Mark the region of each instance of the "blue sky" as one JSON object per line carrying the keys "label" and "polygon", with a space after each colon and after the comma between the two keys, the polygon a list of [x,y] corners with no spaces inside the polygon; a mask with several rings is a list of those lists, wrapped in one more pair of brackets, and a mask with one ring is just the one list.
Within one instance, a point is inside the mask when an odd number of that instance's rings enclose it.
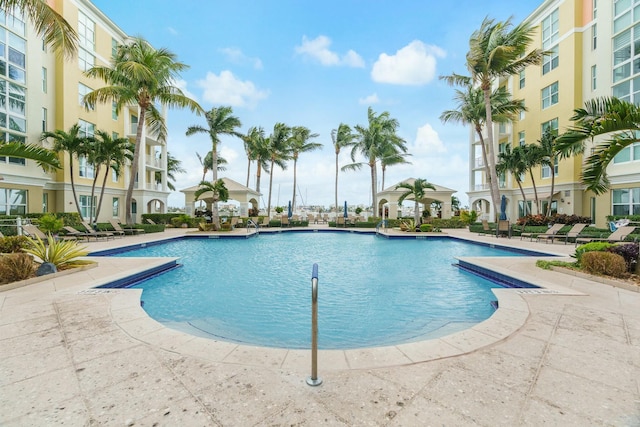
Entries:
{"label": "blue sky", "polygon": [[[242,133],[252,126],[262,126],[268,135],[277,121],[292,126],[305,126],[320,136],[314,140],[325,145],[321,150],[300,155],[297,169],[299,195],[306,204],[332,205],[334,198],[335,155],[330,134],[341,123],[366,125],[369,105],[377,113],[388,111],[400,124],[399,135],[407,141],[411,164],[391,167],[386,171],[385,188],[409,177],[426,179],[430,182],[456,190],[464,206],[468,203],[468,129],[460,125],[440,123],[441,111],[454,108],[453,89],[439,80],[438,76],[453,73],[466,73],[464,63],[469,37],[486,15],[500,21],[512,16],[516,24],[535,10],[541,0],[438,1],[430,0],[325,0],[319,1],[285,0],[221,1],[183,0],[179,2],[164,0],[92,0],[98,7],[128,34],[142,36],[155,46],[169,49],[190,69],[182,73],[179,85],[208,111],[214,106],[230,105],[242,122]],[[205,155],[212,147],[207,135],[184,136],[187,127],[194,124],[205,125],[204,119],[186,111],[170,110],[168,148],[188,172],[177,176],[176,189],[197,185],[203,174],[195,152]],[[339,203],[370,204],[370,175],[368,166],[356,172],[341,172],[339,178]],[[241,140],[230,137],[222,140],[220,152],[230,162],[226,171],[219,174],[246,184],[247,162]],[[286,205],[293,193],[293,163],[287,169],[274,171],[272,205]],[[175,192],[169,196],[169,206],[184,206],[183,193]],[[269,175],[263,174],[260,184],[265,207],[267,202]],[[344,150],[340,158],[340,166],[350,163],[349,153]],[[252,166],[250,188],[255,186],[255,166]]]}

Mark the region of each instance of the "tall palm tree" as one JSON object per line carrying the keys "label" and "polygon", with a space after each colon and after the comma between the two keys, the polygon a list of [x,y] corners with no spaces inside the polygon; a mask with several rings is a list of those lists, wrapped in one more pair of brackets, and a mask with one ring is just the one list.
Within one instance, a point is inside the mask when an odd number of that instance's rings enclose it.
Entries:
{"label": "tall palm tree", "polygon": [[69,164],[70,182],[75,205],[77,209],[78,214],[82,217],[75,186],[73,162],[74,157],[76,157],[85,153],[85,147],[90,139],[80,134],[80,126],[76,123],[66,132],[62,130],[43,132],[40,138],[41,141],[50,138],[53,140],[53,150],[56,152],[60,152],[67,151],[69,158]]}
{"label": "tall palm tree", "polygon": [[338,208],[338,185],[339,163],[339,155],[342,148],[352,146],[355,136],[352,132],[350,127],[344,123],[340,123],[337,129],[333,129],[331,132],[331,136],[336,156],[335,161],[335,187],[334,189],[335,203],[336,211]]}
{"label": "tall palm tree", "polygon": [[555,145],[555,141],[557,137],[557,131],[552,129],[546,129],[539,141],[540,145],[540,164],[549,168],[551,177],[551,187],[545,216],[550,216],[551,214],[552,201],[555,187],[555,164],[559,157],[559,153]]}
{"label": "tall palm tree", "polygon": [[[182,173],[186,173],[186,170],[182,166],[182,162],[177,158],[172,156],[171,153],[167,152],[167,187],[172,191],[177,191],[173,183],[176,179],[175,174]],[[156,172],[156,179],[157,183],[160,180],[161,176],[160,172]]]}
{"label": "tall palm tree", "polygon": [[413,184],[406,182],[398,184],[395,188],[396,190],[402,188],[407,190],[401,194],[398,199],[398,203],[401,204],[406,198],[410,197],[414,199],[414,223],[417,227],[420,222],[419,202],[425,198],[427,189],[436,190],[435,186],[424,179],[419,178],[414,180]]}
{"label": "tall palm tree", "polygon": [[[370,168],[372,200],[374,212],[377,212],[377,163],[389,149],[389,145],[394,146],[398,153],[406,153],[407,149],[405,141],[396,134],[399,124],[397,120],[390,117],[389,112],[384,112],[377,115],[370,106],[368,109],[368,126],[355,125],[356,135],[355,139],[351,152],[351,158],[354,163],[344,166],[342,170],[358,170],[366,163]],[[356,153],[360,153],[366,160],[363,162],[355,163]]]}
{"label": "tall palm tree", "polygon": [[166,140],[167,131],[165,119],[157,106],[188,108],[199,115],[203,111],[199,104],[185,95],[175,84],[181,71],[186,70],[188,66],[176,60],[176,55],[164,48],[155,49],[145,40],[138,37],[123,45],[119,45],[111,66],[94,66],[85,73],[89,77],[103,80],[107,85],[84,96],[84,107],[94,108],[96,103],[114,102],[118,112],[128,105],[134,104],[138,106],[139,115],[134,154],[131,166],[131,174],[126,196],[125,206],[127,223],[132,224],[131,205],[135,180],[138,172],[142,143],[142,133],[146,126],[152,134],[162,141]]}
{"label": "tall palm tree", "polygon": [[316,150],[323,146],[321,143],[309,142],[310,139],[316,138],[320,135],[312,132],[307,128],[303,126],[296,126],[292,128],[292,134],[290,143],[291,155],[294,166],[293,194],[292,199],[292,209],[295,210],[296,204],[297,173],[297,162],[300,153],[304,153]]}
{"label": "tall palm tree", "polygon": [[22,12],[34,26],[36,33],[43,37],[45,44],[52,46],[55,51],[67,57],[71,57],[76,54],[78,42],[78,35],[71,25],[59,14],[49,6],[48,2],[40,0],[0,0],[0,9],[7,11],[16,10]]}
{"label": "tall palm tree", "polygon": [[381,189],[385,189],[385,179],[386,171],[387,167],[396,165],[401,164],[411,164],[411,162],[407,161],[406,158],[411,155],[407,153],[399,152],[394,144],[386,144],[382,150],[380,161],[381,167]]}
{"label": "tall palm tree", "polygon": [[[211,192],[212,196],[212,209],[216,205],[218,201],[227,201],[229,197],[229,192],[224,183],[223,179],[219,179],[213,182],[205,181],[199,182],[199,187],[194,194],[196,202],[205,193]],[[221,226],[217,223],[213,222],[216,231]]]}
{"label": "tall palm tree", "polygon": [[268,144],[267,142],[270,164],[270,176],[267,215],[270,219],[271,207],[272,185],[274,170],[274,166],[278,166],[283,170],[285,170],[287,165],[286,162],[291,159],[291,143],[290,141],[292,129],[283,123],[275,123],[272,134],[267,138]]}
{"label": "tall palm tree", "polygon": [[12,142],[10,143],[0,143],[0,156],[5,156],[25,159],[35,161],[45,172],[62,168],[57,154],[56,152],[34,144],[25,144],[18,142]]}
{"label": "tall palm tree", "polygon": [[[450,84],[462,84],[464,89],[456,89],[454,98],[457,102],[456,109],[444,111],[439,117],[444,123],[455,122],[472,126],[481,142],[481,150],[486,177],[490,180],[489,164],[486,143],[483,130],[486,125],[486,110],[484,100],[484,94],[481,88],[473,87],[470,78],[465,81],[457,75],[439,77]],[[516,118],[520,112],[526,111],[523,100],[511,100],[511,94],[502,86],[494,90],[491,95],[492,115],[494,122],[505,123]]]}
{"label": "tall palm tree", "polygon": [[485,113],[487,130],[488,168],[491,197],[494,208],[500,205],[500,197],[497,173],[495,168],[496,158],[494,145],[493,124],[491,101],[491,91],[492,85],[496,79],[518,73],[530,65],[539,65],[546,53],[539,49],[527,50],[532,41],[532,37],[535,29],[529,22],[524,22],[514,27],[511,18],[503,22],[496,22],[492,19],[484,18],[480,28],[471,35],[469,42],[469,50],[466,56],[466,64],[471,77],[452,75],[456,79],[467,86],[475,82],[482,90],[484,95]]}
{"label": "tall palm tree", "polygon": [[[196,151],[196,155],[203,169],[203,175],[201,181],[205,181],[206,174],[208,171],[213,169],[213,156],[210,150],[205,156],[203,160],[202,156],[198,153]],[[228,164],[227,160],[219,155],[218,154],[217,159],[218,166],[217,168],[217,172],[226,171],[226,167],[222,165]]]}
{"label": "tall palm tree", "polygon": [[614,97],[603,97],[586,101],[584,108],[575,109],[572,119],[574,125],[555,140],[556,147],[561,158],[584,153],[586,141],[593,143],[597,136],[607,136],[594,147],[592,152],[586,159],[581,175],[581,180],[587,189],[597,194],[602,194],[610,188],[610,182],[607,176],[606,170],[617,154],[627,147],[640,141],[640,107]]}
{"label": "tall palm tree", "polygon": [[[249,187],[250,181],[250,173],[251,165],[252,161],[257,161],[258,145],[263,144],[264,140],[264,129],[261,127],[250,127],[246,134],[241,136],[246,155],[248,160],[246,184],[246,187]],[[262,165],[258,163],[258,171],[260,171]],[[260,175],[258,172],[258,177]]]}
{"label": "tall palm tree", "polygon": [[496,166],[498,174],[504,174],[509,173],[513,174],[514,178],[522,196],[524,205],[523,210],[524,215],[526,216],[528,207],[526,196],[523,189],[521,176],[527,171],[526,166],[523,147],[518,146],[511,150],[511,144],[507,144],[503,152],[498,154],[498,162]]}
{"label": "tall palm tree", "polygon": [[112,138],[111,133],[99,130],[95,132],[95,138],[92,145],[91,153],[89,156],[90,160],[95,166],[95,170],[90,201],[93,202],[94,189],[101,170],[102,166],[106,167],[101,186],[99,199],[94,218],[90,222],[96,221],[100,213],[106,185],[109,173],[113,168],[118,174],[127,161],[131,161],[133,157],[134,146],[128,138]]}
{"label": "tall palm tree", "polygon": [[530,178],[532,182],[532,186],[534,193],[534,203],[536,207],[536,213],[539,214],[541,213],[541,208],[537,190],[537,186],[533,170],[541,165],[543,156],[540,146],[535,144],[530,144],[522,147],[525,169],[529,174]]}

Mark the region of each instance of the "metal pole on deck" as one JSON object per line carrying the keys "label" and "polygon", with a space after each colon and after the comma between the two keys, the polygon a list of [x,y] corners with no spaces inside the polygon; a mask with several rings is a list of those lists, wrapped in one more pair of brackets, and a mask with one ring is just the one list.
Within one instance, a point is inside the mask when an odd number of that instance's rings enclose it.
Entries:
{"label": "metal pole on deck", "polygon": [[311,376],[306,379],[307,384],[311,386],[317,386],[322,384],[322,379],[317,374],[317,342],[318,328],[317,317],[318,311],[317,307],[318,299],[318,264],[314,262],[313,266],[311,283],[312,285],[312,322],[311,335],[312,339],[311,356]]}

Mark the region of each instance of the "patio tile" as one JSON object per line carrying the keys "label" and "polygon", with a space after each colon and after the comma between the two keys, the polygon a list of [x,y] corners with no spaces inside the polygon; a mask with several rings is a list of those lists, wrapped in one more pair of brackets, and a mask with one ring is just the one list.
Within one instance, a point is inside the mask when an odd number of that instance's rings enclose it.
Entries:
{"label": "patio tile", "polygon": [[35,377],[53,371],[72,366],[72,362],[68,350],[63,345],[59,345],[32,352],[11,357],[2,358],[0,365],[0,385],[5,385]]}

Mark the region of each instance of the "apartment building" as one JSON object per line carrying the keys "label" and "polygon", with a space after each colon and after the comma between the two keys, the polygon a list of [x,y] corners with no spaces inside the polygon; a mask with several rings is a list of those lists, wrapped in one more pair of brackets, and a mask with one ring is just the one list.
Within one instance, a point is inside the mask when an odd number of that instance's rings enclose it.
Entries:
{"label": "apartment building", "polygon": [[[562,132],[572,125],[571,118],[575,109],[583,107],[585,101],[602,96],[614,96],[636,103],[640,102],[640,0],[546,0],[527,19],[536,29],[531,47],[551,52],[540,65],[529,67],[518,75],[510,76],[494,84],[506,86],[516,99],[523,99],[527,109],[515,122],[494,126],[494,149],[499,154],[509,143],[512,147],[528,144],[537,144],[546,128],[552,128]],[[554,184],[551,208],[553,212],[591,217],[594,224],[604,228],[607,215],[640,214],[640,144],[635,144],[618,155],[607,170],[612,190],[600,196],[586,190],[579,180],[583,165],[583,156],[557,161],[553,167],[540,167],[533,170],[533,181],[528,174],[521,177],[529,212],[538,213],[534,202],[534,181],[536,186],[542,209],[546,208],[551,191],[551,178],[554,173]],[[484,218],[493,219],[499,207],[492,206],[482,158],[479,138],[472,133],[470,149],[470,188],[468,193],[472,207],[480,212]],[[500,192],[507,197],[507,215],[512,221],[524,215],[525,203],[512,173],[500,177]],[[592,146],[588,146],[585,153],[589,153]]]}
{"label": "apartment building", "polygon": [[[138,119],[138,108],[135,104],[117,112],[113,105],[100,104],[90,111],[80,105],[83,95],[101,86],[103,82],[86,77],[83,72],[95,65],[109,65],[118,44],[125,43],[129,36],[88,0],[56,0],[47,2],[75,28],[79,36],[78,55],[73,58],[62,58],[52,51],[33,30],[32,25],[20,15],[0,10],[0,88],[0,137],[5,141],[18,141],[52,147],[51,141],[40,142],[41,132],[60,130],[67,132],[77,123],[84,135],[91,136],[98,130],[106,131],[114,137],[127,137],[135,141]],[[59,152],[62,169],[51,173],[44,172],[34,161],[0,156],[0,214],[22,215],[26,213],[53,212],[76,212],[72,191],[69,158],[68,152]],[[168,193],[166,168],[167,150],[166,143],[155,138],[144,130],[138,175],[135,180],[132,207],[133,219],[139,221],[141,213],[166,211]],[[125,220],[125,196],[130,177],[128,167],[119,175],[102,167],[98,177],[99,186],[107,173],[106,188],[98,221],[102,222],[114,218]],[[75,185],[81,212],[85,218],[89,218],[90,210],[96,208],[98,194],[91,202],[91,188],[96,172],[83,156],[72,160]]]}

